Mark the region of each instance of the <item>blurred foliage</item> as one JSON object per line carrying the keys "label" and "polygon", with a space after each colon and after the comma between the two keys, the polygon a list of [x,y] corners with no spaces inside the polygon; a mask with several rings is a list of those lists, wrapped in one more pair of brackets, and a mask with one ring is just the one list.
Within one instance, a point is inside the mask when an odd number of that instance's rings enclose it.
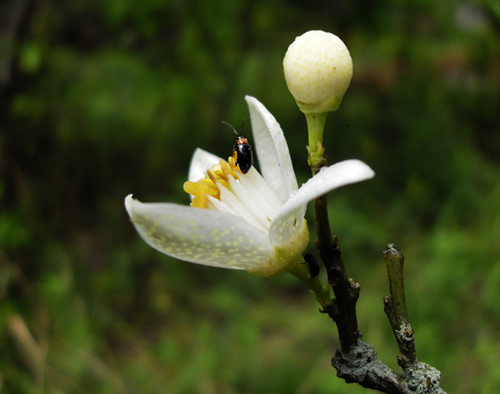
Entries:
{"label": "blurred foliage", "polygon": [[281,61],[294,37],[314,28],[334,32],[346,42],[354,59],[355,75],[340,110],[329,116],[325,143],[331,162],[356,157],[370,164],[378,174],[374,180],[337,191],[330,197],[332,227],[342,243],[349,274],[363,285],[358,314],[365,340],[373,344],[382,359],[395,369],[397,349],[380,300],[389,292],[381,253],[388,242],[395,242],[406,257],[406,285],[409,314],[415,329],[419,359],[441,369],[443,389],[456,393],[495,393],[500,391],[500,243],[500,8],[496,1],[332,1],[234,0],[230,2],[145,0],[59,1],[6,0],[0,9],[0,393],[361,393],[366,391],[337,379],[329,361],[337,346],[335,326],[319,312],[309,293],[291,277],[265,278],[175,261],[150,249],[133,230],[123,207],[123,198],[132,191],[140,200],[189,202],[182,189],[192,152],[198,146],[222,156],[230,155],[234,136],[220,121],[238,124],[247,112],[244,94],[256,96],[275,115],[285,131],[300,183],[307,180],[305,120],[285,87]]}

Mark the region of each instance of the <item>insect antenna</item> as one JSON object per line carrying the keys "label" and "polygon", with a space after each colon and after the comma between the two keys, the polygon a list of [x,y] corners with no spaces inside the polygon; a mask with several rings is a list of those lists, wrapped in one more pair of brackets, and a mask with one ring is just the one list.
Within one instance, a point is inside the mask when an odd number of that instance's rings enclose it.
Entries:
{"label": "insect antenna", "polygon": [[232,128],[232,129],[236,135],[241,136],[244,126],[246,120],[250,115],[249,113],[243,120],[240,132],[239,134],[234,127],[229,123],[225,121],[220,122],[224,124],[225,124]]}
{"label": "insect antenna", "polygon": [[240,135],[239,134],[231,124],[225,121],[222,121],[222,123],[227,125],[230,126],[235,133],[236,135]]}
{"label": "insect antenna", "polygon": [[242,132],[244,127],[245,121],[246,121],[249,116],[250,118],[250,114],[248,114],[243,120],[241,127],[240,134],[240,136]]}

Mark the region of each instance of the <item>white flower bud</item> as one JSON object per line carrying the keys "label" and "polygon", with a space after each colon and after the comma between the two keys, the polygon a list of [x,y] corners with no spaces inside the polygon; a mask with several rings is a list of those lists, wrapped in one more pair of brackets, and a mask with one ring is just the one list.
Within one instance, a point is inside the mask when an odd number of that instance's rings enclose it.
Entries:
{"label": "white flower bud", "polygon": [[353,66],[350,54],[344,43],[335,35],[321,31],[309,31],[300,36],[289,46],[283,62],[286,82],[301,111],[305,113],[321,113],[335,111],[339,106],[352,78]]}

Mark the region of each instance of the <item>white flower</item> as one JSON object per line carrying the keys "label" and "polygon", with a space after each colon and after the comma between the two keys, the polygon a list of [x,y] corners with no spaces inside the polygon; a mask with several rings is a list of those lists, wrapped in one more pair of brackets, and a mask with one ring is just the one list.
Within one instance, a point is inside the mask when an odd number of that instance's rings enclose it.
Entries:
{"label": "white flower", "polygon": [[289,89],[303,113],[321,113],[335,111],[339,106],[352,78],[353,68],[352,60],[347,48],[340,38],[332,34],[321,31],[309,31],[296,38],[287,51],[283,63],[286,82]]}
{"label": "white flower", "polygon": [[226,268],[243,269],[261,276],[274,276],[302,260],[302,254],[309,242],[309,233],[304,216],[308,202],[338,187],[372,178],[374,173],[369,166],[358,160],[347,160],[324,169],[299,189],[293,169],[287,144],[280,126],[272,115],[257,99],[247,96],[246,99],[250,109],[253,133],[253,143],[260,163],[262,177],[253,166],[245,176],[234,167],[234,158],[230,158],[228,163],[209,153],[198,148],[194,154],[185,188],[195,194],[194,203],[207,209],[170,203],[142,203],[127,195],[125,201],[126,208],[137,231],[150,246],[172,257],[194,263]]}

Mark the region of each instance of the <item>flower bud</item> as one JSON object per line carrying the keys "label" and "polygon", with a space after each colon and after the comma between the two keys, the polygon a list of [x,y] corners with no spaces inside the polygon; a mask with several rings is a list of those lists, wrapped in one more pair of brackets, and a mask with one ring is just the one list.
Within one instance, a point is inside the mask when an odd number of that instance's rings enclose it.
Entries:
{"label": "flower bud", "polygon": [[301,111],[307,114],[335,111],[339,106],[352,78],[353,66],[350,54],[344,43],[335,35],[321,31],[309,31],[300,36],[289,46],[283,62],[286,82]]}

